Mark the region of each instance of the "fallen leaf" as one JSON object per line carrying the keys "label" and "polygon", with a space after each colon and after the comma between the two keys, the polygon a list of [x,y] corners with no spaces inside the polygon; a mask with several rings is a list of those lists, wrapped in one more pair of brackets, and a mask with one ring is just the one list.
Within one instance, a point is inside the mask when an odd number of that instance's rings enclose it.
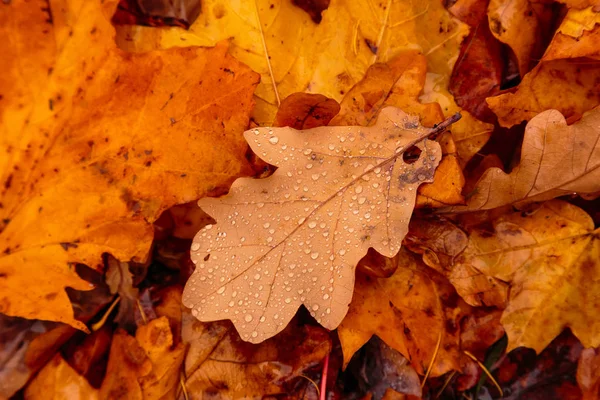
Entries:
{"label": "fallen leaf", "polygon": [[[117,40],[123,49],[139,51],[185,45],[211,46],[224,39],[232,38],[231,55],[261,74],[262,80],[256,91],[257,105],[252,118],[261,125],[272,125],[276,111],[282,99],[293,93],[307,90],[339,101],[355,83],[359,82],[368,68],[376,62],[386,62],[405,50],[418,49],[426,56],[430,72],[440,76],[449,76],[461,42],[468,32],[468,27],[451,16],[439,1],[374,3],[369,0],[352,1],[332,0],[319,23],[314,23],[308,15],[290,1],[261,0],[249,3],[233,3],[221,0],[208,0],[203,3],[203,11],[188,31],[176,28],[161,31],[142,27],[121,27]],[[460,110],[448,110],[447,117]]]}
{"label": "fallen leaf", "polygon": [[[253,151],[265,161],[279,168],[267,179],[242,178],[234,182],[227,196],[216,199],[201,199],[198,204],[217,221],[217,225],[209,225],[198,233],[191,246],[192,261],[198,266],[184,289],[183,302],[202,321],[231,319],[244,340],[260,342],[280,332],[291,319],[300,305],[305,305],[318,322],[328,329],[337,327],[345,315],[352,296],[355,266],[371,246],[382,255],[393,257],[398,251],[414,206],[416,190],[421,183],[431,180],[440,157],[439,144],[422,139],[445,128],[449,121],[431,129],[420,127],[417,119],[395,108],[386,108],[379,113],[378,123],[369,127],[322,127],[304,131],[295,131],[290,128],[258,128],[247,131],[245,135]],[[402,159],[402,152],[414,145],[422,151],[418,160],[409,164]]]}
{"label": "fallen leaf", "polygon": [[592,6],[582,10],[570,9],[565,16],[553,39],[543,57],[543,61],[584,57],[600,60],[600,48],[597,44],[600,36],[600,12],[595,12]]}
{"label": "fallen leaf", "polygon": [[242,341],[231,324],[222,322],[208,323],[200,322],[188,312],[183,315],[183,342],[189,345],[189,352],[186,358],[185,373],[186,378],[185,387],[191,399],[203,399],[210,396],[221,399],[258,398],[265,396],[289,393],[288,388],[299,379],[303,371],[319,363],[331,350],[332,345],[328,333],[322,328],[293,322],[280,334],[258,345],[255,345]]}
{"label": "fallen leaf", "polygon": [[394,260],[400,265],[392,277],[379,279],[357,274],[354,297],[347,315],[338,328],[338,333],[344,356],[344,365],[348,364],[354,353],[364,345],[374,334],[409,360],[417,372],[424,375],[435,351],[438,340],[441,336],[440,347],[431,371],[431,376],[437,376],[449,371],[459,369],[459,346],[461,309],[457,306],[458,297],[449,283],[421,263],[416,257],[405,250],[401,250]]}
{"label": "fallen leaf", "polygon": [[33,380],[28,385],[24,393],[25,400],[44,400],[48,399],[59,400],[95,400],[100,398],[99,391],[91,386],[84,377],[80,375],[57,353],[51,361],[43,368],[39,372]]}
{"label": "fallen leaf", "polygon": [[503,75],[504,64],[502,46],[494,37],[490,31],[486,11],[486,2],[477,0],[460,0],[449,7],[449,11],[458,18],[472,27],[470,34],[464,41],[457,61],[454,66],[448,87],[458,105],[472,114],[480,120],[488,122],[494,122],[494,116],[484,99],[499,93]]}
{"label": "fallen leaf", "polygon": [[62,350],[65,359],[73,368],[76,372],[86,378],[89,383],[95,387],[100,387],[106,370],[108,355],[110,348],[112,337],[112,328],[106,323],[102,328],[93,332],[89,335],[86,335],[80,343],[74,343],[72,339]]}
{"label": "fallen leaf", "polygon": [[185,346],[182,342],[175,346],[168,318],[164,316],[153,320],[148,323],[139,327],[136,332],[136,338],[138,343],[145,351],[149,359],[152,363],[152,371],[147,375],[143,376],[138,379],[140,383],[144,400],[165,399],[176,398],[179,387],[180,370],[185,356]]}
{"label": "fallen leaf", "polygon": [[275,118],[274,126],[281,127],[287,126],[298,130],[307,129],[328,125],[331,120],[340,111],[340,105],[334,100],[318,94],[300,93],[293,93],[282,101]]}
{"label": "fallen leaf", "polygon": [[114,42],[114,29],[109,20],[116,4],[112,1],[88,1],[83,4],[66,0],[52,2],[52,10],[36,3],[16,0],[4,5],[0,18],[0,33],[7,39],[0,44],[2,77],[2,107],[0,111],[0,183],[0,275],[0,312],[10,315],[64,322],[83,330],[86,325],[76,320],[64,287],[88,291],[91,285],[78,277],[74,270],[75,262],[101,269],[101,255],[106,251],[121,261],[146,259],[153,237],[152,223],[168,206],[193,200],[233,181],[236,177],[250,172],[245,157],[247,146],[240,134],[246,128],[253,103],[251,96],[259,77],[227,54],[227,44],[221,44],[213,49],[190,48],[134,55],[118,50]]}
{"label": "fallen leaf", "polygon": [[0,398],[5,399],[11,398],[29,381],[31,377],[51,359],[56,352],[77,330],[67,325],[52,322],[27,320],[17,317],[9,317],[0,313],[0,383]]}
{"label": "fallen leaf", "polygon": [[489,26],[492,33],[498,40],[508,45],[514,53],[518,62],[520,74],[524,76],[541,57],[544,50],[544,44],[548,42],[548,37],[551,33],[553,14],[551,5],[543,2],[535,2],[527,0],[490,0],[488,7],[488,14]]}
{"label": "fallen leaf", "polygon": [[600,113],[600,107],[585,114],[576,124],[568,126],[563,116],[556,110],[545,111],[534,118],[526,126],[521,153],[521,162],[508,174],[499,168],[490,168],[482,176],[471,193],[467,195],[467,206],[456,206],[449,209],[453,211],[484,210],[511,204],[521,204],[546,200],[573,193],[594,193],[600,190]]}
{"label": "fallen leaf", "polygon": [[[381,109],[388,106],[393,106],[401,109],[408,114],[420,116],[420,124],[430,127],[445,118],[438,103],[420,104],[418,97],[423,88],[425,82],[427,70],[426,58],[416,50],[402,52],[393,59],[385,63],[377,63],[371,66],[365,74],[364,78],[350,89],[342,101],[340,113],[331,121],[330,125],[356,125],[367,126],[372,125]],[[444,134],[437,140],[440,144],[442,149],[442,159],[435,172],[433,182],[422,185],[418,188],[417,207],[440,207],[452,204],[462,204],[464,200],[461,191],[464,184],[464,178],[459,164],[456,146],[450,134]]]}
{"label": "fallen leaf", "polygon": [[309,14],[312,20],[317,24],[321,22],[322,18],[322,12],[328,8],[331,0],[292,0],[293,4],[299,7]]}
{"label": "fallen leaf", "polygon": [[410,394],[421,398],[421,389],[419,377],[406,358],[375,335],[362,347],[345,372],[352,374],[353,381],[358,387],[356,391],[361,394],[369,394],[371,399],[394,399],[393,394]]}
{"label": "fallen leaf", "polygon": [[152,363],[144,350],[135,338],[131,336],[121,329],[117,329],[113,336],[109,355],[109,359],[105,378],[100,389],[100,399],[119,399],[125,397],[135,400],[144,400],[140,379],[149,375],[153,368]]}
{"label": "fallen leaf", "polygon": [[[582,345],[567,330],[559,336],[539,355],[530,349],[524,348],[517,348],[504,356],[493,372],[504,391],[503,399],[516,400],[526,399],[539,400],[581,400],[581,392],[575,382],[576,365],[582,351]],[[492,388],[492,384],[487,384],[488,388]]]}
{"label": "fallen leaf", "polygon": [[584,113],[600,104],[600,68],[598,62],[598,43],[595,39],[598,28],[590,31],[599,20],[600,11],[595,11],[591,8],[586,10],[571,10],[560,25],[542,60],[535,68],[525,75],[514,93],[507,93],[487,99],[488,104],[497,116],[501,126],[509,127],[531,119],[541,112],[552,109],[559,110],[568,120],[577,119]]}
{"label": "fallen leaf", "polygon": [[508,351],[520,346],[533,347],[539,354],[565,327],[569,327],[587,348],[600,345],[600,327],[594,316],[600,304],[598,284],[596,277],[600,266],[600,243],[597,232],[589,215],[577,207],[559,200],[553,200],[521,212],[510,212],[493,219],[485,224],[469,229],[469,245],[450,268],[470,268],[480,274],[509,284],[508,301],[501,320],[509,338]]}
{"label": "fallen leaf", "polygon": [[118,294],[119,298],[118,313],[114,320],[118,323],[121,328],[126,329],[131,329],[135,328],[134,311],[137,307],[137,302],[139,294],[139,290],[133,287],[133,279],[129,267],[129,263],[120,261],[109,255],[107,258],[106,282],[112,295]]}
{"label": "fallen leaf", "polygon": [[422,254],[423,261],[429,266],[448,278],[459,294],[467,303],[473,306],[496,306],[502,308],[506,305],[508,286],[503,282],[495,278],[484,274],[472,265],[469,258],[472,250],[468,247],[469,239],[466,233],[460,227],[448,220],[432,218],[422,218],[411,221],[409,232],[406,237],[404,243],[408,249],[418,254]]}
{"label": "fallen leaf", "polygon": [[590,348],[582,350],[578,363],[577,372],[577,381],[583,394],[582,400],[595,400],[600,398],[600,353],[597,349]]}

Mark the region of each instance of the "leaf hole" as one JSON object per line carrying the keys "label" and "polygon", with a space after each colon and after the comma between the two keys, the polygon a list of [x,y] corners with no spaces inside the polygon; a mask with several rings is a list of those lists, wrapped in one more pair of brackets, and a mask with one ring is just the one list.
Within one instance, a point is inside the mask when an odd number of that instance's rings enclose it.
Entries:
{"label": "leaf hole", "polygon": [[416,162],[420,157],[422,150],[418,147],[413,145],[413,146],[408,149],[403,153],[402,157],[404,162],[408,164],[412,164]]}

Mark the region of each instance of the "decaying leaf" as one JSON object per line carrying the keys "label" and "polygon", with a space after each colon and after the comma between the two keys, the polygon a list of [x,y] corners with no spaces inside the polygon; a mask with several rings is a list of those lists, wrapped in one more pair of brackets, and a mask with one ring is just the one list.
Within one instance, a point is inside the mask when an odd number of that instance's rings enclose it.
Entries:
{"label": "decaying leaf", "polygon": [[101,398],[98,389],[92,387],[84,377],[80,375],[57,353],[54,357],[35,377],[28,385],[24,393],[24,398],[28,400],[45,400],[50,398],[54,400],[96,400]]}
{"label": "decaying leaf", "polygon": [[522,146],[520,163],[508,174],[499,168],[490,168],[482,176],[471,193],[467,194],[468,201],[466,206],[451,207],[453,211],[481,210],[494,208],[510,204],[519,204],[550,199],[571,193],[594,193],[600,191],[600,108],[596,108],[583,116],[581,120],[568,127],[563,116],[557,110],[551,110],[541,113],[530,121],[526,128]]}
{"label": "decaying leaf", "polygon": [[353,376],[352,382],[358,386],[356,390],[359,394],[367,393],[362,399],[369,398],[373,400],[398,399],[405,399],[403,395],[408,394],[421,399],[422,391],[418,375],[407,359],[396,350],[389,346],[377,336],[373,336],[361,349],[356,355],[346,372]]}
{"label": "decaying leaf", "polygon": [[100,389],[100,398],[105,399],[117,399],[127,396],[128,399],[139,400],[143,400],[143,394],[140,380],[150,374],[152,370],[152,363],[147,356],[147,354],[134,337],[130,336],[124,330],[118,329],[113,336],[109,356],[109,360],[105,378]]}
{"label": "decaying leaf", "polygon": [[299,93],[293,93],[282,101],[275,118],[274,126],[281,127],[287,126],[298,130],[307,129],[328,125],[331,120],[340,111],[340,105],[334,100],[319,94]]}
{"label": "decaying leaf", "polygon": [[372,335],[376,335],[408,359],[418,373],[424,374],[434,354],[438,339],[441,335],[441,344],[431,372],[434,377],[449,371],[459,369],[459,344],[461,311],[457,304],[458,296],[448,281],[421,263],[416,256],[402,249],[395,259],[399,267],[391,278],[371,278],[365,275],[357,275],[355,293],[347,315],[338,328],[338,332],[344,355],[344,366],[348,363],[356,351],[368,341]]}
{"label": "decaying leaf", "polygon": [[[478,258],[479,254],[471,248],[468,236],[460,227],[448,220],[431,218],[421,218],[411,221],[409,232],[404,242],[408,249],[418,254],[422,254],[423,261],[430,267],[436,270],[448,278],[459,294],[467,303],[473,306],[496,306],[504,308],[506,304],[508,289],[507,284],[491,276],[485,275],[472,264],[472,257]],[[481,235],[486,236],[486,230]]]}
{"label": "decaying leaf", "polygon": [[522,81],[513,93],[507,93],[486,99],[490,107],[497,114],[499,123],[507,128],[526,120],[530,120],[539,113],[552,109],[558,110],[569,120],[578,119],[585,112],[600,104],[600,69],[598,61],[598,48],[596,39],[599,31],[600,11],[593,7],[583,10],[570,10],[567,14],[539,64],[523,77]]}
{"label": "decaying leaf", "polygon": [[589,348],[583,350],[580,357],[577,370],[577,381],[582,391],[583,395],[582,400],[597,400],[600,396],[600,353],[599,349]]}
{"label": "decaying leaf", "polygon": [[140,326],[136,332],[136,338],[141,347],[144,349],[149,359],[152,363],[152,371],[147,376],[143,376],[140,380],[144,400],[155,400],[175,398],[179,383],[180,371],[185,355],[185,345],[181,342],[175,347],[168,317],[160,317],[143,326]]}
{"label": "decaying leaf", "polygon": [[75,319],[64,287],[88,291],[91,285],[78,277],[74,269],[75,262],[95,267],[101,265],[101,253],[108,252],[121,261],[142,260],[147,256],[153,237],[152,222],[167,208],[175,204],[192,201],[250,172],[245,156],[247,146],[240,134],[247,126],[258,75],[227,54],[228,46],[224,43],[212,49],[190,48],[133,55],[116,48],[110,17],[116,5],[115,1],[54,0],[50,10],[45,3],[16,0],[2,5],[0,16],[1,52],[0,68],[0,183],[0,312],[10,315],[64,322],[85,330],[85,325]]}
{"label": "decaying leaf", "polygon": [[[595,316],[600,305],[599,289],[600,263],[600,248],[599,231],[594,229],[594,225],[589,215],[579,208],[561,200],[552,200],[521,212],[509,212],[468,228],[469,244],[463,252],[447,269],[464,268],[474,271],[470,276],[466,276],[475,292],[478,284],[473,280],[475,275],[489,278],[510,284],[507,303],[501,321],[509,338],[508,351],[520,346],[530,347],[539,352],[565,328],[569,327],[578,339],[587,347],[600,345],[600,323]],[[468,302],[473,303],[472,299],[465,297]],[[480,287],[482,293],[487,287]]]}
{"label": "decaying leaf", "polygon": [[535,2],[527,0],[490,0],[488,8],[488,14],[489,26],[492,33],[498,40],[508,45],[513,51],[516,57],[521,76],[523,76],[530,70],[532,65],[541,57],[544,49],[545,36],[551,35],[552,9],[551,5],[541,2]]}
{"label": "decaying leaf", "polygon": [[328,332],[322,328],[308,325],[301,325],[293,321],[281,334],[258,345],[243,342],[230,323],[224,322],[204,323],[199,321],[188,312],[183,314],[183,342],[190,346],[185,366],[185,386],[191,399],[203,399],[213,396],[218,399],[263,398],[263,396],[290,393],[290,387],[304,378],[300,376],[304,371],[318,364],[331,350],[332,345]]}
{"label": "decaying leaf", "polygon": [[[201,199],[198,204],[217,221],[216,225],[209,225],[199,232],[192,245],[192,259],[196,264],[196,270],[185,287],[183,301],[201,321],[231,319],[245,341],[260,342],[274,335],[285,327],[300,305],[305,305],[316,319],[325,327],[333,330],[340,323],[347,311],[353,291],[355,266],[371,247],[386,256],[394,256],[398,251],[413,209],[418,185],[432,178],[441,154],[439,144],[422,138],[446,128],[451,119],[430,130],[419,126],[418,120],[395,108],[382,109],[376,125],[368,127],[323,127],[298,132],[288,128],[258,128],[247,131],[245,135],[254,153],[279,169],[267,179],[238,179],[232,186],[228,196],[216,199]],[[403,152],[414,144],[421,150],[420,158],[409,164],[402,159]]]}
{"label": "decaying leaf", "polygon": [[600,49],[597,44],[600,36],[600,13],[591,6],[582,10],[570,9],[565,16],[553,39],[544,55],[543,60],[567,59],[571,58],[586,57],[598,60],[600,57]]}
{"label": "decaying leaf", "polygon": [[484,98],[497,94],[500,89],[502,79],[504,63],[501,45],[494,37],[489,28],[486,12],[487,7],[486,1],[474,0],[458,0],[448,8],[450,12],[462,21],[470,25],[472,29],[462,45],[460,53],[451,75],[449,89],[459,106],[464,108],[480,120],[491,122],[495,119]]}

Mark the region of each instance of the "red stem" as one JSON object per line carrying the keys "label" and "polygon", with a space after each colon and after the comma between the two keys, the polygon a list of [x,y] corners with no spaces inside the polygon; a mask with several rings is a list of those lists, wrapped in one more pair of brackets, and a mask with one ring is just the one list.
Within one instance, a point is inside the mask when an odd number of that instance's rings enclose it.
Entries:
{"label": "red stem", "polygon": [[329,361],[329,353],[328,353],[324,361],[323,369],[320,387],[320,400],[326,400],[326,394],[327,376]]}

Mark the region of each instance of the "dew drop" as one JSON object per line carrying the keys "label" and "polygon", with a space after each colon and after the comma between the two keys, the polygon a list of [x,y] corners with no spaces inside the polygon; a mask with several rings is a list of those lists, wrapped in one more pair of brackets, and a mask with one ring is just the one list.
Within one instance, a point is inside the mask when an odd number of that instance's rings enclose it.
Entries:
{"label": "dew drop", "polygon": [[320,254],[316,252],[311,254],[311,259],[315,260],[316,259],[317,259],[319,255]]}
{"label": "dew drop", "polygon": [[199,250],[200,246],[200,244],[196,242],[194,242],[193,244],[192,242],[191,249],[192,251],[196,251]]}
{"label": "dew drop", "polygon": [[248,314],[244,317],[244,320],[247,322],[251,322],[253,318],[252,315]]}
{"label": "dew drop", "polygon": [[311,229],[316,227],[317,223],[314,221],[312,221],[308,223],[308,227],[311,228]]}
{"label": "dew drop", "polygon": [[273,145],[278,143],[279,142],[279,138],[275,136],[274,136],[269,139],[269,141],[272,145],[273,143]]}
{"label": "dew drop", "polygon": [[225,287],[224,286],[220,287],[217,291],[217,294],[221,294],[225,291]]}
{"label": "dew drop", "polygon": [[363,190],[362,185],[361,187],[360,185],[355,188],[355,193],[360,194]]}
{"label": "dew drop", "polygon": [[287,298],[284,300],[286,304],[287,304],[291,303],[291,299],[289,298]]}

